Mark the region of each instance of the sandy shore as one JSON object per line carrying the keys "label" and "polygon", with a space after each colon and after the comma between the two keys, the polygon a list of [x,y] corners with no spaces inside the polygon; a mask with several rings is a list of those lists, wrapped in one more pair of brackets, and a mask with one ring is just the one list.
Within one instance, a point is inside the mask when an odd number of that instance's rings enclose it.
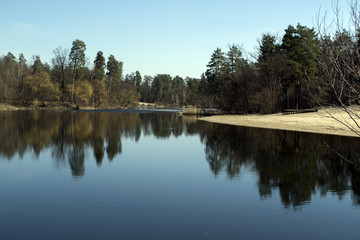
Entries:
{"label": "sandy shore", "polygon": [[[317,111],[319,112],[292,114],[284,115],[280,113],[276,114],[258,115],[218,115],[199,118],[201,120],[216,123],[226,124],[250,127],[268,128],[273,129],[287,130],[336,135],[360,137],[343,124],[334,119],[334,117],[343,122],[347,122],[357,129],[358,133],[360,133],[360,128],[356,127],[355,123],[350,119],[349,115],[340,108],[327,108]],[[360,114],[360,108],[352,109],[358,114]],[[356,120],[360,125],[360,118]],[[329,115],[333,115],[333,117]]]}

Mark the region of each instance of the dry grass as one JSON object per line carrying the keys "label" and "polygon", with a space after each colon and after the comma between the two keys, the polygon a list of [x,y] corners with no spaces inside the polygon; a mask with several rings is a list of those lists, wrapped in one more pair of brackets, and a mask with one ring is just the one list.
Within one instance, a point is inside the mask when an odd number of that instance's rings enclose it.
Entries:
{"label": "dry grass", "polygon": [[15,106],[9,104],[1,103],[0,104],[0,111],[12,111],[17,110],[19,109]]}

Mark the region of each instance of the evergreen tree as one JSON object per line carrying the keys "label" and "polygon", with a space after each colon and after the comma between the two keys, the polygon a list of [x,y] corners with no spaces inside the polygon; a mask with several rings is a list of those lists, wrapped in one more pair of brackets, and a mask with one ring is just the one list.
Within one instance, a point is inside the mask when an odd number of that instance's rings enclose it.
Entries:
{"label": "evergreen tree", "polygon": [[142,79],[141,75],[139,71],[137,71],[135,72],[134,85],[136,90],[139,94],[141,91],[141,85]]}
{"label": "evergreen tree", "polygon": [[40,73],[40,72],[44,70],[44,66],[43,63],[42,63],[39,55],[35,56],[33,56],[34,63],[33,64],[31,68],[32,68],[32,74]]}
{"label": "evergreen tree", "polygon": [[106,67],[107,69],[106,75],[107,77],[107,86],[110,104],[119,104],[123,106],[125,106],[135,101],[134,99],[138,96],[134,96],[133,89],[131,89],[122,82],[123,63],[121,61],[117,61],[115,57],[111,54],[108,59]]}
{"label": "evergreen tree", "polygon": [[[169,91],[171,88],[172,77],[170,75],[166,74],[159,74],[155,76],[153,80],[151,89],[153,98],[154,98],[154,101],[163,102],[165,101],[168,96],[169,96]],[[167,100],[171,100],[169,99],[167,99]]]}
{"label": "evergreen tree", "polygon": [[94,79],[98,80],[102,80],[104,78],[105,70],[105,59],[102,51],[98,51],[97,55],[94,61]]}
{"label": "evergreen tree", "polygon": [[72,79],[71,100],[72,104],[74,100],[75,83],[75,79],[77,78],[81,78],[81,69],[84,68],[85,64],[85,54],[86,46],[84,42],[78,39],[73,41],[69,56],[69,64],[72,69]]}
{"label": "evergreen tree", "polygon": [[199,83],[198,79],[192,78],[187,77],[185,81],[186,81],[186,96],[185,94],[186,105],[191,105],[195,107],[199,99],[199,95],[198,92],[199,88]]}
{"label": "evergreen tree", "polygon": [[219,77],[223,72],[225,65],[225,59],[224,54],[219,47],[213,53],[211,56],[210,62],[207,64],[207,68],[208,68],[206,72],[206,76],[210,79]]}
{"label": "evergreen tree", "polygon": [[27,67],[26,63],[27,61],[22,53],[19,54],[18,65],[18,82],[21,83],[25,75],[26,75]]}
{"label": "evergreen tree", "polygon": [[260,48],[259,46],[260,54],[259,52],[258,62],[264,61],[269,57],[276,53],[279,49],[279,45],[276,44],[276,38],[274,35],[270,34],[263,34],[260,43]]}
{"label": "evergreen tree", "polygon": [[227,61],[227,66],[229,70],[232,77],[234,77],[240,73],[242,65],[243,65],[242,51],[241,50],[238,46],[234,45],[230,46],[229,50],[226,55],[227,56],[226,63]]}
{"label": "evergreen tree", "polygon": [[115,91],[120,89],[120,86],[122,78],[122,63],[117,61],[115,57],[112,55],[110,55],[107,62],[106,66],[107,70],[106,74],[107,78],[107,83],[109,95],[111,98],[112,93]]}
{"label": "evergreen tree", "polygon": [[141,101],[146,102],[152,102],[151,93],[151,89],[152,77],[147,75],[144,76],[144,81],[142,82],[141,93]]}
{"label": "evergreen tree", "polygon": [[17,67],[18,68],[17,81],[16,93],[17,97],[18,102],[22,96],[21,95],[23,84],[24,77],[27,75],[27,69],[26,60],[23,54],[21,52],[19,55]]}
{"label": "evergreen tree", "polygon": [[10,52],[8,52],[8,53],[3,59],[3,70],[1,74],[3,83],[4,86],[2,95],[3,95],[5,101],[9,100],[13,100],[17,98],[16,95],[18,73],[16,57]]}
{"label": "evergreen tree", "polygon": [[[308,84],[308,86],[315,86],[317,82],[318,63],[317,59],[319,55],[320,49],[320,43],[318,39],[314,30],[298,24],[296,28],[290,25],[285,31],[282,41],[282,48],[285,52],[292,66],[293,73],[292,77],[295,87],[295,106],[297,110],[299,108],[300,104],[301,89],[304,83]],[[305,103],[300,106],[307,106],[309,103]]]}
{"label": "evergreen tree", "polygon": [[86,58],[85,60],[85,55],[86,45],[83,41],[79,40],[74,40],[72,44],[72,47],[70,51],[69,56],[70,65],[74,70],[74,71],[76,75],[76,71],[85,66]]}
{"label": "evergreen tree", "polygon": [[177,104],[175,105],[180,106],[184,104],[184,97],[185,91],[184,93],[185,87],[184,79],[178,76],[177,76],[173,78],[172,83],[172,94],[171,99],[172,97],[172,103]]}
{"label": "evergreen tree", "polygon": [[213,53],[211,57],[210,61],[207,66],[206,75],[206,76],[208,80],[209,92],[213,97],[216,104],[221,105],[222,99],[222,95],[221,93],[223,89],[224,83],[224,75],[226,67],[226,63],[224,55],[224,54],[219,47]]}
{"label": "evergreen tree", "polygon": [[289,77],[289,73],[292,69],[288,67],[289,65],[286,55],[280,49],[280,45],[276,41],[276,36],[269,34],[264,34],[261,39],[259,48],[260,50],[257,63],[256,65],[258,70],[259,78],[258,88],[253,100],[254,107],[258,109],[259,112],[264,113],[272,113],[283,110],[281,108],[288,108],[288,90],[290,86]]}

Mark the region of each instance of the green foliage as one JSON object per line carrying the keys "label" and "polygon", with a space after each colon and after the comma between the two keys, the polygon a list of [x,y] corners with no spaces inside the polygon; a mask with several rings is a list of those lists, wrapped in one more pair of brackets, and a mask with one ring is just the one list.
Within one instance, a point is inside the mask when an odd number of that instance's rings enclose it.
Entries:
{"label": "green foliage", "polygon": [[19,86],[18,87],[17,75],[18,71],[17,70],[17,66],[16,57],[10,52],[5,56],[4,56],[1,62],[1,73],[0,78],[2,79],[4,87],[3,92],[3,96],[5,100],[5,101],[10,100],[15,100],[17,97],[17,90]]}
{"label": "green foliage", "polygon": [[8,52],[8,53],[4,58],[5,63],[15,62],[16,61],[16,57],[10,52]]}
{"label": "green foliage", "polygon": [[122,62],[117,61],[115,57],[112,55],[110,55],[107,62],[106,66],[107,70],[106,77],[107,75],[107,86],[109,93],[110,97],[114,97],[112,95],[112,92],[117,91],[119,90],[122,78]]}
{"label": "green foliage", "polygon": [[142,92],[141,91],[141,85],[142,79],[141,75],[139,71],[136,71],[135,74],[134,82],[134,86],[138,93]]}
{"label": "green foliage", "polygon": [[33,56],[34,62],[31,68],[32,70],[32,74],[40,73],[40,72],[44,70],[44,66],[41,61],[40,56],[36,55],[38,56],[34,56],[34,58]]}
{"label": "green foliage", "polygon": [[74,40],[72,44],[72,47],[69,56],[69,64],[72,69],[72,76],[71,97],[71,101],[73,104],[74,99],[75,87],[75,80],[78,79],[82,79],[83,75],[83,69],[85,65],[85,54],[86,46],[84,42],[80,40]]}
{"label": "green foliage", "polygon": [[282,50],[280,45],[276,41],[276,36],[269,34],[264,34],[261,39],[259,48],[260,50],[258,58],[257,66],[259,78],[258,85],[258,92],[254,94],[253,98],[251,100],[252,108],[261,113],[272,113],[280,111],[285,108],[288,108],[288,94],[291,83],[290,79],[291,67],[286,55]]}
{"label": "green foliage", "polygon": [[199,94],[198,90],[199,82],[197,79],[187,77],[185,81],[186,81],[187,88],[186,93],[186,102],[185,100],[186,105],[190,105],[195,106],[199,99]]}
{"label": "green foliage", "polygon": [[151,93],[153,97],[154,101],[159,102],[165,101],[169,95],[168,96],[168,92],[171,88],[172,78],[169,74],[159,74],[155,76],[153,80],[151,89]]}
{"label": "green foliage", "polygon": [[252,68],[242,56],[242,52],[239,46],[234,45],[230,46],[226,56],[218,47],[214,52],[211,57],[206,73],[206,82],[203,78],[201,88],[203,93],[206,88],[212,98],[212,102],[218,107],[228,111],[232,111],[249,112],[249,96],[248,92],[250,86],[254,80],[256,78]]}
{"label": "green foliage", "polygon": [[315,31],[299,24],[298,24],[296,28],[290,25],[285,31],[282,42],[282,48],[286,53],[289,59],[294,66],[294,69],[301,79],[306,74],[312,74],[316,73],[317,69],[317,64],[316,57],[319,57],[320,43],[317,37]]}
{"label": "green foliage", "polygon": [[304,106],[304,104],[300,105],[300,101],[301,89],[305,83],[312,87],[316,87],[318,81],[317,76],[318,68],[319,68],[317,59],[319,55],[320,51],[320,43],[318,39],[314,30],[298,24],[296,28],[290,25],[285,31],[282,41],[282,48],[286,54],[290,64],[292,65],[292,69],[293,75],[290,77],[293,79],[295,86],[295,101],[294,107],[298,109],[299,107]]}
{"label": "green foliage", "polygon": [[73,41],[71,50],[70,51],[69,58],[70,62],[69,62],[71,67],[76,71],[85,66],[85,60],[86,62],[85,56],[86,44],[82,41],[77,39]]}
{"label": "green foliage", "polygon": [[151,95],[151,84],[153,80],[154,79],[150,76],[145,75],[144,77],[144,81],[142,82],[141,91],[141,96],[140,100],[143,102],[151,102],[153,101]]}
{"label": "green foliage", "polygon": [[276,44],[276,38],[274,35],[268,34],[263,34],[261,39],[260,46],[259,48],[260,52],[258,59],[258,62],[262,62],[264,61],[269,57],[270,57],[277,52],[278,52],[279,48],[279,45]]}
{"label": "green foliage", "polygon": [[[27,73],[27,67],[26,63],[27,61],[22,53],[19,54],[18,65],[18,79],[20,86],[21,84],[23,80],[23,79]],[[21,86],[20,87],[21,89]]]}
{"label": "green foliage", "polygon": [[175,76],[172,81],[171,90],[170,89],[171,95],[171,103],[177,106],[183,106],[184,104],[184,92],[185,88],[184,79],[178,76]]}
{"label": "green foliage", "polygon": [[105,59],[103,55],[103,52],[99,51],[97,54],[96,59],[94,61],[94,79],[101,80],[104,78],[105,70]]}
{"label": "green foliage", "polygon": [[225,67],[225,59],[224,54],[219,47],[213,53],[211,56],[210,62],[208,63],[206,72],[206,76],[208,80],[209,86],[209,91],[212,95],[216,94],[219,88],[222,88],[223,83],[222,79]]}
{"label": "green foliage", "polygon": [[228,70],[233,77],[235,77],[235,75],[240,73],[244,61],[242,57],[242,53],[241,48],[235,45],[233,45],[229,47],[229,50],[226,55],[227,56],[226,61],[226,65],[228,69]]}

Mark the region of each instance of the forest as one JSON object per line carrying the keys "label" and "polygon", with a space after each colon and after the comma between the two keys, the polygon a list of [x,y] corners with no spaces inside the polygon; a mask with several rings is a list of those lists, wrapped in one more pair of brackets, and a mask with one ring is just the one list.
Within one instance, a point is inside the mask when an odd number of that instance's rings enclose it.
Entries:
{"label": "forest", "polygon": [[86,43],[77,39],[73,41],[70,50],[60,46],[53,50],[53,57],[50,64],[41,61],[40,56],[33,56],[29,62],[22,53],[17,57],[10,52],[0,58],[0,102],[23,106],[51,106],[55,105],[103,108],[124,108],[137,105],[141,102],[154,103],[171,107],[193,106],[218,108],[228,112],[243,113],[273,113],[288,109],[301,109],[312,108],[319,105],[338,105],[347,106],[359,103],[360,79],[360,38],[358,22],[358,13],[353,13],[354,23],[352,27],[346,29],[337,24],[331,28],[320,20],[316,29],[299,24],[295,26],[289,25],[281,36],[269,33],[263,34],[258,41],[258,52],[247,55],[241,45],[232,44],[224,51],[217,47],[210,56],[206,71],[198,78],[183,77],[166,74],[158,74],[154,76],[142,76],[139,71],[123,75],[123,62],[111,55],[106,59],[102,51],[98,51],[91,65],[86,61]]}

